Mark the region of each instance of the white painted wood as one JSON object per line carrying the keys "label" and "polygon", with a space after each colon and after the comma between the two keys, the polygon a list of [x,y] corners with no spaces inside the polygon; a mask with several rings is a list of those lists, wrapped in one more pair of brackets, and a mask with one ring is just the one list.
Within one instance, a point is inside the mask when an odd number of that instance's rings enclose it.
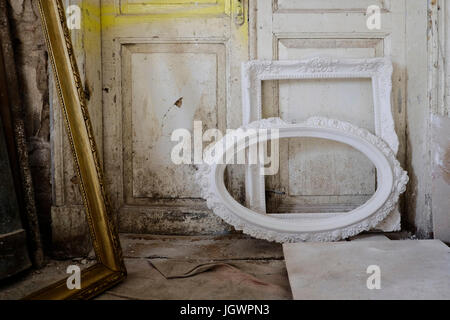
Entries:
{"label": "white painted wood", "polygon": [[433,115],[431,119],[431,147],[432,169],[431,194],[432,198],[433,234],[434,238],[450,244],[450,216],[449,212],[450,208],[450,124],[450,118],[443,116]]}
{"label": "white painted wood", "polygon": [[450,65],[448,62],[450,58],[450,33],[449,29],[450,15],[450,4],[445,0],[438,0],[431,3],[429,7],[429,36],[428,40],[429,52],[429,67],[432,67],[429,75],[431,76],[430,83],[432,90],[432,113],[443,116],[450,116]]}
{"label": "white painted wood", "polygon": [[450,15],[449,2],[445,0],[428,1],[410,0],[407,7],[407,26],[406,30],[408,85],[407,89],[408,97],[407,127],[408,147],[407,168],[413,178],[407,191],[406,214],[409,225],[414,226],[416,234],[422,238],[433,237],[434,211],[439,215],[442,210],[446,211],[446,200],[434,188],[441,183],[440,176],[433,182],[433,163],[437,160],[433,158],[434,148],[431,118],[439,116],[448,117],[450,108],[448,103],[449,77],[449,42],[448,19]]}
{"label": "white painted wood", "polygon": [[429,50],[432,54],[430,59],[428,65],[431,70],[432,79],[429,85],[432,89],[430,97],[431,109],[430,133],[431,171],[431,190],[430,195],[431,201],[427,202],[431,207],[434,238],[450,243],[450,217],[449,213],[450,203],[450,177],[449,173],[450,163],[450,66],[450,33],[449,29],[450,17],[450,4],[446,1],[442,0],[430,5],[430,14],[431,30],[429,30]]}
{"label": "white painted wood", "polygon": [[[132,155],[131,159],[125,161],[125,177],[130,182],[129,191],[133,198],[200,198],[199,188],[194,178],[195,165],[177,165],[171,161],[171,151],[176,142],[171,142],[171,135],[174,130],[184,128],[193,132],[194,121],[202,121],[204,128],[218,128],[225,132],[226,114],[226,56],[223,45],[211,43],[209,44],[142,44],[130,46],[122,49],[124,59],[123,70],[123,104],[131,107],[125,110],[124,123],[126,131],[125,138],[128,143],[124,147],[125,155]],[[173,104],[182,97],[182,106],[178,107]]]}
{"label": "white painted wood", "polygon": [[226,1],[208,0],[202,0],[198,1],[188,0],[120,0],[120,14],[136,14],[140,15],[147,14],[161,14],[185,12],[190,10],[207,9],[222,11]]}
{"label": "white painted wood", "polygon": [[[337,59],[326,57],[319,57],[300,61],[291,60],[277,61],[252,61],[243,64],[242,75],[244,124],[262,119],[262,81],[267,80],[306,80],[329,79],[342,82],[342,79],[368,79],[372,84],[373,92],[371,96],[373,100],[370,104],[375,116],[375,133],[386,141],[396,154],[398,147],[398,139],[394,126],[394,122],[391,112],[391,84],[392,66],[388,58],[356,59]],[[296,175],[289,172],[283,176],[283,170],[292,168],[283,168],[284,151],[280,152],[282,179],[288,182],[289,194],[290,198],[301,194],[295,192],[298,188],[295,184],[304,179],[300,189],[305,191],[300,195],[315,195],[319,190],[315,190],[316,183],[321,187],[326,182],[332,188],[348,191],[345,181],[355,180],[361,172],[361,159],[353,156],[350,161],[334,155],[329,163],[325,160],[325,164],[320,163],[320,156],[316,155],[315,149],[326,146],[328,152],[331,144],[327,141],[321,142],[310,140],[310,148],[305,148],[302,141],[301,150],[290,144],[288,151],[291,158],[287,161],[289,166],[299,166],[300,175]],[[258,212],[266,212],[265,177],[260,174],[256,166],[249,166],[246,176],[247,203],[250,208]],[[315,171],[315,177],[320,172],[319,182],[308,180],[308,171]],[[342,170],[342,163],[346,169],[351,161],[355,161],[348,171]],[[288,114],[287,119],[295,122],[300,120]],[[308,153],[308,161],[302,161],[301,157],[304,153]],[[328,180],[334,177],[338,180],[333,186]],[[335,209],[329,209],[328,212],[339,211],[339,206],[334,205]],[[295,111],[302,108],[298,104],[293,106]],[[309,90],[313,91],[317,83],[310,87],[306,86]],[[335,95],[339,95],[341,91],[334,91]],[[351,177],[345,176],[351,170]],[[324,168],[331,169],[334,175]],[[304,209],[300,212],[308,211],[303,204]],[[370,171],[376,172],[369,166]],[[349,148],[353,154],[354,149]],[[363,202],[371,197],[369,195]],[[330,87],[327,91],[333,91]],[[352,113],[358,113],[357,109]],[[294,212],[289,209],[285,211]],[[342,108],[337,112],[342,112]],[[362,187],[361,183],[358,187]]]}
{"label": "white painted wood", "polygon": [[[430,144],[428,128],[430,109],[442,115],[449,115],[449,103],[429,104],[434,98],[428,95],[428,87],[432,77],[427,76],[433,70],[436,63],[442,68],[450,69],[450,63],[442,64],[443,59],[428,62],[427,42],[435,42],[435,30],[445,42],[430,46],[430,51],[439,50],[449,62],[448,19],[450,8],[445,0],[431,1],[415,0],[398,0],[384,1],[387,9],[382,11],[382,28],[378,30],[368,30],[365,25],[362,1],[354,0],[354,6],[349,2],[317,0],[306,1],[301,0],[281,1],[286,10],[278,8],[269,1],[251,0],[250,22],[251,32],[249,41],[252,59],[281,59],[291,54],[290,58],[298,59],[323,53],[359,58],[390,56],[394,65],[392,110],[400,143],[398,156],[401,163],[405,162],[405,151],[406,103],[408,103],[408,152],[407,167],[412,177],[405,205],[410,224],[418,226],[418,232],[423,236],[431,236],[431,179],[429,151]],[[230,88],[227,92],[228,105],[232,111],[227,113],[228,127],[237,127],[241,124],[239,71],[241,62],[247,59],[247,43],[243,29],[232,26],[221,18],[205,15],[184,22],[181,17],[153,15],[151,11],[144,14],[118,14],[117,2],[102,0],[102,9],[99,0],[66,0],[65,5],[81,4],[83,19],[81,32],[73,29],[72,34],[82,77],[89,72],[87,80],[90,97],[88,102],[100,156],[106,155],[105,166],[108,182],[108,191],[115,208],[122,208],[124,215],[120,215],[132,231],[147,232],[145,225],[158,224],[166,219],[168,210],[165,201],[163,209],[145,204],[146,199],[136,199],[137,205],[124,206],[123,193],[123,153],[121,135],[122,107],[117,105],[120,101],[120,47],[114,39],[131,39],[137,43],[198,42],[209,40],[225,44],[230,64],[227,69]],[[83,204],[78,194],[76,173],[72,165],[72,157],[65,133],[63,118],[52,89],[52,118],[53,126],[51,131],[54,199],[53,206],[57,207],[53,214],[60,216],[72,211],[77,215]],[[263,117],[275,116],[270,107],[274,105],[278,115],[277,83],[268,84],[263,92],[267,102],[263,110]],[[220,231],[220,225],[214,219],[191,229],[189,224],[178,223],[183,228],[200,233],[210,230]],[[194,207],[186,199],[177,201],[187,205],[174,207],[177,218],[184,212],[192,212]],[[388,218],[394,221],[381,228],[387,231],[400,227],[400,214]],[[445,88],[445,96],[448,101],[450,89],[447,70],[443,75],[447,81]],[[429,23],[438,19],[437,12],[441,15],[437,27],[428,29]],[[243,189],[243,183],[233,180],[233,190]],[[230,5],[225,1],[223,6],[225,15],[230,14]],[[138,224],[144,215],[150,222]],[[368,117],[360,126],[372,130],[364,124],[370,122]],[[342,196],[338,196],[344,205],[349,200]],[[366,200],[352,196],[358,204]],[[104,141],[109,145],[108,151],[101,146]],[[342,8],[337,10],[332,7],[337,2]],[[304,4],[315,7],[309,9],[301,8]],[[408,90],[404,89],[408,74]],[[204,210],[197,210],[198,215],[203,215]],[[135,229],[131,228],[132,222],[136,222]],[[161,233],[168,229],[161,226]],[[107,122],[103,127],[103,117]],[[294,10],[288,7],[297,6]]]}
{"label": "white painted wood", "polygon": [[[406,103],[405,42],[405,24],[406,6],[404,0],[379,1],[308,1],[275,0],[271,1],[256,1],[257,10],[256,25],[251,36],[256,37],[256,42],[253,46],[255,60],[297,60],[317,56],[332,56],[338,58],[363,58],[390,57],[394,65],[392,99],[392,112],[399,141],[398,158],[403,163],[405,159],[405,107]],[[286,208],[301,212],[311,206],[322,207],[326,211],[331,207],[351,209],[365,201],[374,192],[376,184],[373,168],[369,161],[350,148],[331,142],[325,142],[319,146],[315,141],[302,139],[300,144],[296,139],[280,144],[281,168],[279,175],[266,178],[266,189],[286,192],[285,196],[267,192],[268,211],[273,212],[281,212]],[[366,81],[343,82],[333,81],[333,87],[350,92],[358,92],[355,98],[351,99],[351,94],[332,95],[330,89],[331,81],[264,81],[262,87],[262,118],[278,116],[285,120],[293,119],[302,121],[313,115],[332,117],[342,120],[350,121],[359,126],[375,132],[375,117],[371,103],[370,84]],[[381,30],[369,30],[366,25],[366,10],[368,5],[379,5],[381,9]],[[379,227],[385,231],[391,231],[400,229],[400,216],[398,212],[389,218],[390,222]],[[358,159],[358,170],[361,174],[352,176],[350,168],[343,163],[351,163],[352,159]],[[320,175],[331,177],[323,183],[318,182],[314,188],[308,188],[309,183]],[[344,172],[345,180],[341,180],[334,172]],[[314,158],[309,151],[300,154],[294,150],[307,150],[315,152]],[[302,182],[298,182],[303,172],[308,176]],[[337,168],[332,158],[337,158],[341,161]],[[317,154],[321,159],[321,166],[317,166]],[[311,163],[315,163],[317,167],[311,167]]]}
{"label": "white painted wood", "polygon": [[374,195],[364,204],[348,213],[326,213],[319,215],[312,213],[291,213],[271,215],[261,214],[245,207],[237,202],[226,189],[224,181],[224,174],[227,164],[223,164],[224,154],[238,152],[268,139],[259,135],[257,139],[247,139],[245,134],[238,137],[237,141],[230,144],[224,142],[229,141],[226,136],[215,145],[214,157],[211,165],[207,164],[201,166],[198,176],[207,205],[214,213],[239,230],[257,238],[280,242],[317,241],[332,241],[344,239],[375,227],[378,223],[387,217],[396,206],[400,195],[405,191],[408,178],[407,174],[401,167],[389,145],[382,139],[365,130],[346,122],[324,118],[311,118],[306,122],[298,124],[287,124],[277,117],[253,122],[241,129],[268,129],[277,130],[279,138],[306,137],[337,141],[352,146],[367,156],[377,169],[378,188]]}
{"label": "white painted wood", "polygon": [[[170,141],[172,130],[180,128],[193,129],[193,121],[202,121],[204,130],[212,128],[223,130],[241,125],[240,90],[240,62],[248,60],[248,23],[236,24],[236,1],[226,0],[175,1],[129,0],[125,1],[105,0],[102,4],[102,41],[104,128],[104,152],[106,177],[114,208],[119,211],[119,219],[122,230],[143,232],[190,233],[209,233],[226,231],[230,228],[210,213],[201,197],[199,188],[194,178],[197,165],[174,165],[170,159],[171,149],[178,143]],[[237,198],[241,198],[243,180],[229,178],[230,188]],[[245,13],[249,12],[245,1]],[[153,225],[156,218],[158,225]],[[179,106],[174,105],[179,100]]]}
{"label": "white painted wood", "polygon": [[442,81],[444,83],[442,104],[442,111],[439,113],[442,115],[450,116],[450,56],[450,4],[446,1],[441,0],[439,3],[441,6],[442,17],[439,20],[440,25],[439,32],[441,44],[445,49],[444,57],[441,61],[440,65],[443,70]]}
{"label": "white painted wood", "polygon": [[436,3],[432,1],[408,0],[407,13],[407,66],[408,78],[407,85],[408,99],[407,126],[408,146],[407,169],[411,176],[411,180],[406,195],[406,214],[409,225],[415,226],[416,234],[423,239],[432,236],[431,188],[431,168],[430,145],[430,114],[436,105],[436,97],[430,93],[430,88],[436,85],[433,76],[437,61],[430,58],[435,55],[430,51],[433,46],[428,47],[430,41],[434,41],[433,32],[429,25],[433,20],[433,16],[427,15],[432,12],[427,4]]}
{"label": "white painted wood", "polygon": [[358,0],[356,3],[355,0],[341,0],[337,1],[331,0],[318,0],[314,1],[306,0],[274,0],[274,6],[277,11],[285,10],[289,12],[289,11],[296,10],[307,11],[311,10],[326,11],[351,11],[366,12],[367,8],[372,5],[377,5],[383,10],[389,10],[390,6],[390,0]]}

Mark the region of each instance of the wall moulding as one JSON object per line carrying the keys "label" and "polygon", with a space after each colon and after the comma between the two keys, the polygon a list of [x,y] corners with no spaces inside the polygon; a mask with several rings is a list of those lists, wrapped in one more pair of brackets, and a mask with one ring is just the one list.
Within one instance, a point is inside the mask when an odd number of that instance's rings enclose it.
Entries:
{"label": "wall moulding", "polygon": [[[279,129],[279,138],[308,137],[326,139],[343,143],[353,147],[367,156],[377,169],[377,175],[378,187],[374,195],[363,205],[347,213],[310,213],[262,214],[241,205],[230,195],[225,186],[224,174],[227,164],[220,163],[224,155],[230,149],[237,153],[241,150],[249,147],[253,144],[261,142],[261,138],[248,141],[244,135],[236,140],[234,144],[225,148],[218,148],[212,165],[204,165],[199,169],[198,176],[202,189],[202,196],[206,199],[208,207],[217,215],[237,229],[257,238],[280,242],[317,241],[334,241],[353,236],[374,227],[384,220],[396,206],[400,195],[405,191],[408,180],[407,173],[401,167],[393,151],[385,141],[366,130],[345,122],[328,118],[314,117],[301,124],[287,124],[279,118],[272,118],[256,121],[242,127],[242,129]],[[222,145],[228,139],[226,135],[222,140],[218,141],[216,145]]]}
{"label": "wall moulding", "polygon": [[379,7],[382,13],[389,12],[391,9],[391,1],[381,0],[360,0],[357,6],[353,0],[342,0],[338,2],[331,0],[319,1],[297,0],[275,0],[273,6],[273,13],[285,13],[300,12],[305,13],[328,12],[360,13],[366,13],[368,6],[375,5]]}
{"label": "wall moulding", "polygon": [[214,14],[216,15],[228,13],[229,9],[225,0],[197,0],[193,1],[187,0],[182,0],[170,1],[165,0],[161,1],[149,0],[116,0],[115,10],[118,15],[180,15],[178,16],[201,15]]}

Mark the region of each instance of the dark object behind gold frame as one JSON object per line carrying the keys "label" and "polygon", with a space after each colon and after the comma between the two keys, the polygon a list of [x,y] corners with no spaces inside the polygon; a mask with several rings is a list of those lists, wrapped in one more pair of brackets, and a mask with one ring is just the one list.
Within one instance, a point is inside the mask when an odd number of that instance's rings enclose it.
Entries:
{"label": "dark object behind gold frame", "polygon": [[68,135],[80,180],[80,189],[84,202],[92,240],[98,263],[82,271],[81,284],[81,289],[69,290],[64,279],[26,297],[25,299],[89,299],[99,294],[122,280],[126,277],[126,270],[123,259],[117,230],[108,204],[103,181],[103,177],[86,103],[82,84],[75,58],[68,28],[67,29],[65,13],[61,0],[39,0],[41,18],[50,58],[52,65],[60,103],[63,110]]}
{"label": "dark object behind gold frame", "polygon": [[13,43],[11,35],[7,9],[8,5],[6,0],[0,0],[0,83],[1,106],[0,117],[2,120],[6,136],[8,148],[8,154],[12,171],[22,224],[26,232],[27,244],[30,257],[35,268],[41,268],[44,264],[44,257],[36,205],[35,204],[35,193],[29,163],[26,133],[23,115],[23,108],[14,55]]}

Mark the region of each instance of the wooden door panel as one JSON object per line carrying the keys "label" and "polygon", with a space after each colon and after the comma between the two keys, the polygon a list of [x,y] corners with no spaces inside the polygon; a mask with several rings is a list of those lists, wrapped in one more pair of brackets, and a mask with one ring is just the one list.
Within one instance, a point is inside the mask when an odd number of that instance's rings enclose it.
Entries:
{"label": "wooden door panel", "polygon": [[[257,1],[253,32],[255,39],[252,52],[255,58],[263,60],[296,60],[316,56],[330,56],[350,58],[379,57],[390,56],[394,64],[392,109],[400,144],[398,156],[404,162],[405,132],[404,98],[405,94],[405,39],[404,35],[406,7],[404,0],[381,1],[367,1],[347,0],[343,1],[321,0],[317,1],[301,0],[274,0],[265,2]],[[330,142],[304,139],[291,140],[280,142],[280,171],[278,175],[266,177],[266,204],[268,212],[316,212],[329,211],[340,212],[349,210],[365,202],[376,189],[375,169],[368,159],[358,152],[345,146]],[[374,118],[372,86],[370,81],[360,79],[332,80],[306,80],[264,81],[262,85],[263,117],[278,116],[287,121],[301,122],[311,116],[325,116],[351,122],[374,133]],[[368,30],[366,11],[369,5],[379,5],[381,14],[381,29]],[[382,228],[387,231],[399,228],[399,212],[389,225]]]}
{"label": "wooden door panel", "polygon": [[124,134],[125,138],[124,151],[125,156],[124,163],[126,182],[129,189],[126,193],[127,203],[132,204],[132,198],[165,199],[201,199],[199,187],[195,179],[196,165],[175,165],[171,160],[171,150],[178,142],[171,142],[171,135],[174,130],[183,128],[193,132],[193,121],[201,121],[205,128],[217,128],[225,130],[226,109],[225,46],[221,44],[183,44],[135,44],[123,47],[123,78]]}
{"label": "wooden door panel", "polygon": [[199,15],[223,14],[230,8],[227,5],[228,0],[200,0],[196,1],[188,0],[175,0],[171,1],[159,0],[120,0],[119,9],[121,14],[128,15],[162,14],[179,15],[179,16],[186,15],[193,15],[191,14]]}
{"label": "wooden door panel", "polygon": [[[319,141],[315,139],[290,139],[280,144],[280,170],[279,177],[268,178],[267,184],[270,189],[279,189],[287,194],[283,196],[268,193],[268,212],[297,212],[310,211],[312,205],[317,205],[317,211],[334,211],[349,210],[363,203],[375,192],[376,185],[374,165],[359,152],[350,147],[330,141]],[[351,122],[374,133],[374,107],[371,81],[367,79],[320,79],[316,80],[285,80],[274,83],[275,95],[270,98],[270,92],[265,94],[265,108],[272,109],[271,114],[277,114],[286,121],[302,122],[312,116],[323,116]],[[317,55],[326,55],[349,58],[374,57],[382,55],[382,42],[378,39],[295,39],[278,39],[278,59],[283,60],[302,59]],[[271,111],[264,111],[265,115]]]}
{"label": "wooden door panel", "polygon": [[[202,121],[203,130],[215,128],[222,130],[241,126],[240,87],[240,63],[248,59],[248,24],[246,18],[243,23],[235,17],[241,12],[235,8],[240,2],[246,6],[247,1],[229,0],[202,0],[198,1],[180,0],[104,0],[102,4],[102,42],[104,129],[104,158],[106,179],[114,208],[119,212],[120,229],[125,232],[165,233],[178,234],[225,232],[229,227],[208,210],[200,194],[200,188],[195,177],[197,169],[195,164],[175,165],[171,160],[171,150],[177,143],[170,140],[173,130],[183,128],[193,133],[193,121]],[[238,198],[243,198],[242,178],[230,178],[231,192]]]}
{"label": "wooden door panel", "polygon": [[280,11],[285,10],[289,11],[296,10],[301,10],[306,11],[310,10],[331,11],[351,11],[366,12],[367,8],[372,5],[376,5],[380,7],[380,9],[388,10],[390,7],[390,0],[337,0],[312,0],[274,0],[274,7],[276,11]]}

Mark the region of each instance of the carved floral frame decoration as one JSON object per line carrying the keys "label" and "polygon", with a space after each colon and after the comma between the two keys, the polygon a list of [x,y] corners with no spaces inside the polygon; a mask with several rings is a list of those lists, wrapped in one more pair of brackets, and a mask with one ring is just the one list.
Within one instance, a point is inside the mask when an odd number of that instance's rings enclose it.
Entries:
{"label": "carved floral frame decoration", "polygon": [[[393,67],[389,58],[348,59],[325,57],[316,57],[311,59],[301,60],[265,61],[253,60],[242,64],[242,92],[243,114],[243,124],[246,125],[253,121],[262,120],[262,81],[267,80],[312,79],[361,78],[371,78],[374,104],[375,134],[383,139],[397,155],[399,142],[395,129],[391,108],[392,75]],[[264,176],[260,175],[258,166],[249,165],[246,172],[246,200],[249,207],[258,212],[265,213],[266,209]],[[392,213],[399,214],[397,206]]]}
{"label": "carved floral frame decoration", "polygon": [[[202,195],[207,200],[207,205],[217,215],[237,229],[254,237],[283,243],[287,242],[310,241],[335,241],[349,237],[371,229],[384,220],[389,213],[396,207],[400,194],[405,191],[408,180],[407,173],[401,167],[393,151],[385,141],[365,130],[347,122],[325,118],[316,117],[299,124],[287,124],[279,118],[266,119],[253,122],[240,129],[279,129],[279,138],[310,137],[337,141],[352,146],[367,156],[377,168],[378,187],[374,195],[364,204],[350,212],[341,214],[327,213],[319,215],[303,213],[297,214],[262,214],[241,205],[227,191],[224,180],[224,172],[227,165],[222,163],[223,155],[232,150],[236,153],[262,141],[257,139],[246,140],[246,136],[242,135],[237,141],[230,146],[225,143],[227,135],[215,144],[227,148],[217,148],[211,165],[202,165],[198,173],[198,179],[201,183]],[[269,136],[264,139],[270,140]]]}

